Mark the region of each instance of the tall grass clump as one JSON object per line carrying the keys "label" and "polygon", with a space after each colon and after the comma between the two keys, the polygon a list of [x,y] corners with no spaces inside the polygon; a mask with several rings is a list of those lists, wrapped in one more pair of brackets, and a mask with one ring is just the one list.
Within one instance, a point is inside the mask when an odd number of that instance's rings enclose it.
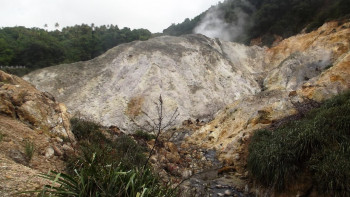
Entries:
{"label": "tall grass clump", "polygon": [[121,136],[114,140],[108,139],[101,132],[104,128],[100,125],[86,120],[78,119],[72,119],[72,131],[76,136],[80,151],[80,155],[69,158],[67,168],[68,173],[51,172],[48,174],[41,174],[42,177],[51,181],[51,184],[46,185],[41,191],[34,191],[41,196],[48,196],[52,195],[57,196],[73,197],[77,196],[82,197],[98,196],[103,197],[136,197],[147,196],[151,197],[164,196],[172,197],[177,195],[176,190],[170,188],[170,185],[163,184],[159,177],[154,174],[148,165],[144,165],[146,161],[147,149],[139,145],[130,137],[126,135]]}
{"label": "tall grass clump", "polygon": [[267,129],[256,131],[251,140],[249,147],[248,168],[254,179],[267,187],[273,188],[277,190],[282,190],[295,181],[298,176],[306,172],[311,174],[314,186],[322,193],[326,193],[332,196],[350,196],[350,91],[326,101],[320,108],[312,110],[302,119],[284,125],[272,131]]}
{"label": "tall grass clump", "polygon": [[26,158],[28,162],[31,161],[34,154],[35,148],[35,146],[33,142],[26,140],[25,143],[24,147],[24,151],[26,156]]}
{"label": "tall grass clump", "polygon": [[71,176],[63,173],[53,172],[46,174],[42,174],[41,177],[50,180],[51,184],[45,186],[40,192],[41,196],[46,196],[49,194],[57,196],[88,197],[92,196],[111,197],[138,197],[145,196],[143,197],[170,196],[168,197],[176,196],[175,190],[166,185],[165,186],[161,184],[159,178],[155,176],[149,168],[144,169],[136,168],[129,170],[126,166],[121,163],[117,164],[113,163],[102,165],[97,161],[97,157],[93,157],[88,164],[79,170],[75,170],[75,176]]}
{"label": "tall grass clump", "polygon": [[0,129],[0,142],[3,140],[4,136],[4,135]]}

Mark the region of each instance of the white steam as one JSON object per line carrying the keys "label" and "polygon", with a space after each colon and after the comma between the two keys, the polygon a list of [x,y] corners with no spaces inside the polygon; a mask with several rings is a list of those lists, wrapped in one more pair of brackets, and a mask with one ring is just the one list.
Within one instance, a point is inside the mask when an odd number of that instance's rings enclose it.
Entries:
{"label": "white steam", "polygon": [[[209,9],[205,16],[202,19],[198,26],[194,29],[194,33],[198,34],[202,34],[208,37],[213,38],[218,38],[222,40],[229,41],[236,41],[240,37],[242,37],[250,22],[248,14],[244,12],[241,8],[237,7],[233,10],[235,15],[236,20],[231,23],[227,23],[224,18],[224,13],[217,6]],[[248,2],[244,2],[247,6],[252,7]]]}

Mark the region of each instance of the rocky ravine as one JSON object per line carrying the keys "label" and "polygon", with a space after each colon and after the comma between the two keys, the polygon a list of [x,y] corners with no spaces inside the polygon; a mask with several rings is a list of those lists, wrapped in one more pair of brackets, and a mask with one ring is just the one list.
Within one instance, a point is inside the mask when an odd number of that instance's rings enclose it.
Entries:
{"label": "rocky ravine", "polygon": [[[222,164],[236,171],[236,178],[242,178],[237,186],[241,190],[250,190],[250,186],[244,183],[247,173],[245,169],[246,143],[254,130],[265,127],[278,120],[297,113],[296,105],[309,99],[322,101],[350,88],[350,22],[343,23],[331,22],[310,33],[300,34],[285,40],[271,48],[250,47],[208,38],[198,35],[190,35],[182,37],[161,37],[142,42],[135,42],[115,47],[103,55],[91,61],[51,67],[36,71],[24,77],[38,88],[51,93],[57,97],[60,102],[65,102],[71,112],[79,112],[106,125],[117,125],[124,129],[131,129],[130,119],[143,120],[142,111],[149,112],[152,117],[155,113],[153,103],[161,93],[165,99],[165,107],[170,110],[179,107],[180,115],[178,123],[189,118],[213,120],[182,137],[182,142],[178,145],[180,153],[190,145],[205,150],[213,150]],[[290,196],[302,193],[304,189],[296,187],[289,194]]]}
{"label": "rocky ravine", "polygon": [[[311,99],[319,103],[340,93],[350,89],[350,23],[340,25],[335,22],[331,22],[324,25],[316,31],[306,34],[301,34],[290,38],[283,41],[276,46],[266,51],[266,58],[276,65],[266,77],[263,84],[265,90],[255,95],[247,96],[234,102],[218,112],[214,120],[199,129],[192,135],[185,140],[182,144],[190,144],[205,148],[216,149],[219,160],[226,166],[234,167],[237,176],[244,180],[249,173],[245,170],[247,151],[247,144],[251,135],[255,130],[266,127],[279,120],[294,114],[298,112],[297,106],[301,103],[307,102]],[[304,183],[300,181],[300,185],[296,185],[284,194],[274,195],[289,196],[302,195],[306,190]],[[259,188],[252,188],[250,191],[260,194],[259,196],[273,195],[260,193]],[[310,196],[319,196],[316,192]],[[242,190],[248,188],[248,184],[245,188],[239,188]]]}

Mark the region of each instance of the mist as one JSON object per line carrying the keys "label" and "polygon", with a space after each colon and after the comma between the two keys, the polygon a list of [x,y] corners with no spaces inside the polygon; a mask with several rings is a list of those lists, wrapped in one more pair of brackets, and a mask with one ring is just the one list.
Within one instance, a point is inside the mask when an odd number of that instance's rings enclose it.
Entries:
{"label": "mist", "polygon": [[[235,16],[234,15],[235,20],[231,23],[227,23],[225,20],[225,13],[218,7],[220,6],[216,6],[209,9],[206,14],[202,19],[197,27],[196,26],[193,33],[198,34],[202,34],[208,37],[213,38],[218,38],[222,40],[229,41],[237,41],[243,38],[246,31],[251,25],[251,20],[249,14],[243,11],[240,7],[236,6],[233,11]],[[246,6],[251,8],[254,10],[253,6],[246,1],[239,1]]]}

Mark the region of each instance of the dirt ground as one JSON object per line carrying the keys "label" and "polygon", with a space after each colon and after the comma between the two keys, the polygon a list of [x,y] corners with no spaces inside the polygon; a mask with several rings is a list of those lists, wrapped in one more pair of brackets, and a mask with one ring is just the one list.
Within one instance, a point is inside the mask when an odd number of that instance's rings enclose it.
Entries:
{"label": "dirt ground", "polygon": [[[0,192],[0,196],[33,196],[35,195],[23,194],[19,194],[16,192],[35,190],[40,189],[47,181],[37,176],[39,173],[46,173],[50,170],[57,170],[61,171],[64,170],[65,166],[61,156],[57,156],[57,154],[49,155],[45,152],[53,146],[59,146],[60,143],[64,143],[61,139],[38,130],[33,130],[27,125],[15,119],[3,116],[0,115]],[[34,153],[31,160],[29,162],[26,155],[25,150],[26,143],[33,143],[34,147]]]}

